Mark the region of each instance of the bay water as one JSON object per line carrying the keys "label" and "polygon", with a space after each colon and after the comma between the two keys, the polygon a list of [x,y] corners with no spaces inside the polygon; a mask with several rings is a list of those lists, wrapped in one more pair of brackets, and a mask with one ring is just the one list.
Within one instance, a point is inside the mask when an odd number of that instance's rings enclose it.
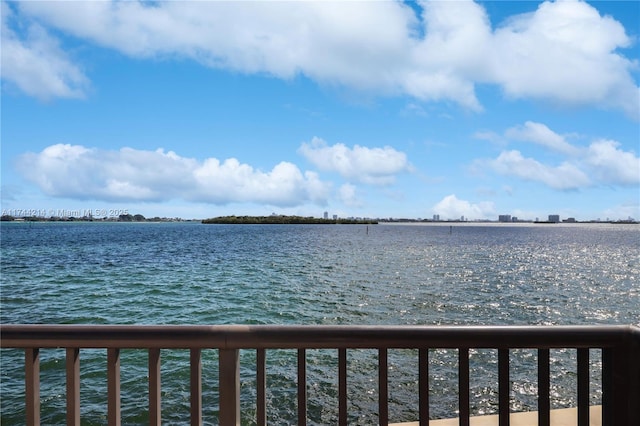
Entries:
{"label": "bay water", "polygon": [[[533,324],[640,324],[640,226],[631,224],[496,224],[454,223],[355,225],[210,225],[187,223],[3,222],[0,228],[1,258],[0,317],[3,324],[426,324],[528,325]],[[337,351],[311,349],[308,353],[309,424],[336,424],[337,415]],[[268,424],[296,424],[296,352],[284,350],[267,352]],[[377,363],[375,350],[349,350],[349,408],[351,424],[377,423]],[[162,402],[164,423],[188,424],[189,402],[189,351],[162,350]],[[417,352],[393,349],[389,354],[390,420],[408,421],[417,419]],[[98,425],[106,423],[106,350],[81,350],[81,409],[83,424]],[[147,424],[146,351],[124,350],[122,354],[122,424]],[[5,349],[1,350],[0,420],[3,425],[24,424],[24,351]],[[432,417],[455,417],[457,406],[457,351],[434,349],[430,355]],[[42,424],[65,423],[64,349],[41,351]],[[497,358],[495,350],[471,350],[471,404],[474,415],[497,412]],[[512,352],[512,410],[536,410],[535,350],[516,350]],[[552,407],[557,408],[575,405],[575,350],[552,350]],[[205,424],[217,424],[217,351],[203,352],[203,415]],[[241,351],[243,425],[255,422],[255,351]],[[592,351],[592,404],[600,403],[600,351]]]}

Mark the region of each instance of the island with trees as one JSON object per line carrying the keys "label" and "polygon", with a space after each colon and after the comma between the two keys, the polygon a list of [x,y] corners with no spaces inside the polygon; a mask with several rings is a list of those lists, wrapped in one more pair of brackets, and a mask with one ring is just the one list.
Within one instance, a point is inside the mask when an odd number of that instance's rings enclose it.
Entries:
{"label": "island with trees", "polygon": [[203,224],[368,224],[377,224],[378,220],[366,219],[343,218],[329,219],[297,216],[279,215],[273,215],[269,216],[223,216],[201,220]]}

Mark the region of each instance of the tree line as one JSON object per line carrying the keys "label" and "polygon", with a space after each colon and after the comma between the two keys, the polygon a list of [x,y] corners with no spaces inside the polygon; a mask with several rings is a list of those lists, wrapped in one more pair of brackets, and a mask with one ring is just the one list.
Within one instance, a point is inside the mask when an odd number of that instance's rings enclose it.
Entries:
{"label": "tree line", "polygon": [[378,221],[366,219],[329,219],[297,216],[275,215],[269,216],[223,216],[201,220],[203,224],[377,224]]}

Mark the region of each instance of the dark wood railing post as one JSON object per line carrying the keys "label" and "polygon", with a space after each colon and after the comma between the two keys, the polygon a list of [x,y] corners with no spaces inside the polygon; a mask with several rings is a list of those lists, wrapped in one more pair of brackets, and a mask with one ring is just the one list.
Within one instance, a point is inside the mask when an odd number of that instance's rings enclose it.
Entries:
{"label": "dark wood railing post", "polygon": [[470,388],[469,365],[469,348],[458,348],[458,362],[459,388],[458,392],[459,404],[459,426],[469,426],[470,422],[470,399],[469,394]]}
{"label": "dark wood railing post", "polygon": [[542,348],[538,350],[538,426],[550,426],[550,352],[548,348]]}
{"label": "dark wood railing post", "polygon": [[219,421],[221,426],[240,426],[240,379],[239,350],[235,349],[219,349],[219,392],[220,406]]}
{"label": "dark wood railing post", "polygon": [[629,377],[631,381],[628,396],[630,416],[630,424],[640,424],[640,403],[637,402],[640,401],[640,329],[634,329],[629,330],[629,339],[630,339],[628,356],[630,361],[629,368]]}
{"label": "dark wood railing post", "polygon": [[154,425],[158,426],[161,425],[161,374],[160,349],[148,349],[149,357],[148,361],[149,381],[148,385],[149,387],[149,425]]}
{"label": "dark wood railing post", "polygon": [[636,328],[629,331],[624,345],[603,349],[602,359],[603,368],[602,372],[603,378],[603,405],[602,410],[603,426],[640,424],[640,385],[640,331]]}
{"label": "dark wood railing post", "polygon": [[107,348],[107,365],[108,399],[108,422],[109,426],[120,426],[121,422],[120,389],[120,350],[116,348]]}
{"label": "dark wood railing post", "polygon": [[27,348],[25,351],[25,392],[26,402],[25,406],[26,412],[26,422],[27,426],[36,426],[40,424],[40,383],[39,350],[38,348]]}
{"label": "dark wood railing post", "polygon": [[66,348],[66,384],[67,422],[67,426],[80,426],[80,371],[79,348]]}
{"label": "dark wood railing post", "polygon": [[430,414],[429,405],[429,348],[420,348],[419,352],[419,422],[420,426],[428,426]]}
{"label": "dark wood railing post", "polygon": [[603,401],[602,414],[604,426],[624,425],[637,424],[633,422],[634,413],[637,409],[637,401],[632,401],[631,396],[634,378],[632,372],[632,365],[639,361],[630,359],[633,353],[629,345],[606,348],[603,351],[603,368],[602,372],[603,378]]}
{"label": "dark wood railing post", "polygon": [[578,426],[589,426],[589,391],[590,387],[589,352],[589,348],[579,348],[577,351],[577,401],[578,405],[577,410]]}
{"label": "dark wood railing post", "polygon": [[202,377],[201,350],[198,348],[192,348],[190,351],[190,422],[191,426],[200,426],[202,423]]}
{"label": "dark wood railing post", "polygon": [[612,426],[614,421],[614,399],[613,361],[614,363],[613,356],[614,351],[613,348],[604,348],[602,351],[602,426]]}
{"label": "dark wood railing post", "polygon": [[378,389],[379,393],[378,397],[379,399],[378,403],[379,409],[379,426],[387,426],[389,421],[388,402],[388,398],[389,394],[388,389],[388,351],[385,347],[378,350]]}
{"label": "dark wood railing post", "polygon": [[499,411],[499,426],[510,426],[510,393],[511,389],[510,376],[510,352],[508,348],[500,348],[498,351],[498,370],[499,389],[498,391],[499,405],[498,409]]}
{"label": "dark wood railing post", "polygon": [[347,352],[346,348],[338,348],[338,409],[339,415],[338,422],[339,426],[347,426]]}
{"label": "dark wood railing post", "polygon": [[266,352],[264,348],[260,348],[256,350],[256,412],[257,410],[256,419],[257,426],[266,426],[266,383]]}
{"label": "dark wood railing post", "polygon": [[306,367],[306,350],[303,348],[298,350],[297,354],[298,370],[298,384],[297,388],[298,396],[297,394],[298,408],[298,426],[306,426],[307,422],[307,390]]}

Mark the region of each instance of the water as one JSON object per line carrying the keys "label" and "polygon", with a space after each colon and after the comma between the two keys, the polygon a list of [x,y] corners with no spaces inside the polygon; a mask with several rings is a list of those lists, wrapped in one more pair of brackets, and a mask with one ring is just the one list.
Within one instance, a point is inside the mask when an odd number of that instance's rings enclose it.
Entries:
{"label": "water", "polygon": [[[577,224],[533,225],[409,225],[351,225],[206,225],[187,223],[1,223],[1,323],[194,324],[640,324],[640,227],[633,225]],[[309,424],[333,424],[337,416],[337,354],[333,351],[308,351]],[[350,424],[376,423],[377,367],[374,350],[349,351]],[[267,357],[269,422],[277,424],[295,423],[295,351],[269,351]],[[417,356],[415,351],[390,351],[390,415],[393,422],[417,419]],[[189,410],[188,351],[162,351],[163,421],[186,424]],[[83,424],[103,424],[106,420],[106,355],[104,350],[82,350],[81,355],[81,396]],[[146,352],[122,351],[122,424],[146,424]],[[43,350],[41,355],[43,424],[64,423],[64,350]],[[456,416],[456,351],[439,350],[431,352],[432,416],[439,417]],[[22,352],[2,349],[1,422],[7,425],[24,423]],[[496,412],[497,370],[495,351],[471,351],[471,408],[476,415]],[[519,410],[535,409],[535,351],[520,350],[512,352],[512,409]],[[552,390],[554,408],[575,404],[575,350],[552,351]],[[206,350],[203,356],[203,403],[205,424],[217,423],[217,352]],[[241,351],[242,409],[249,425],[254,414],[254,351]],[[592,403],[599,403],[601,388],[597,374],[600,362],[599,351],[591,351],[594,368]]]}

